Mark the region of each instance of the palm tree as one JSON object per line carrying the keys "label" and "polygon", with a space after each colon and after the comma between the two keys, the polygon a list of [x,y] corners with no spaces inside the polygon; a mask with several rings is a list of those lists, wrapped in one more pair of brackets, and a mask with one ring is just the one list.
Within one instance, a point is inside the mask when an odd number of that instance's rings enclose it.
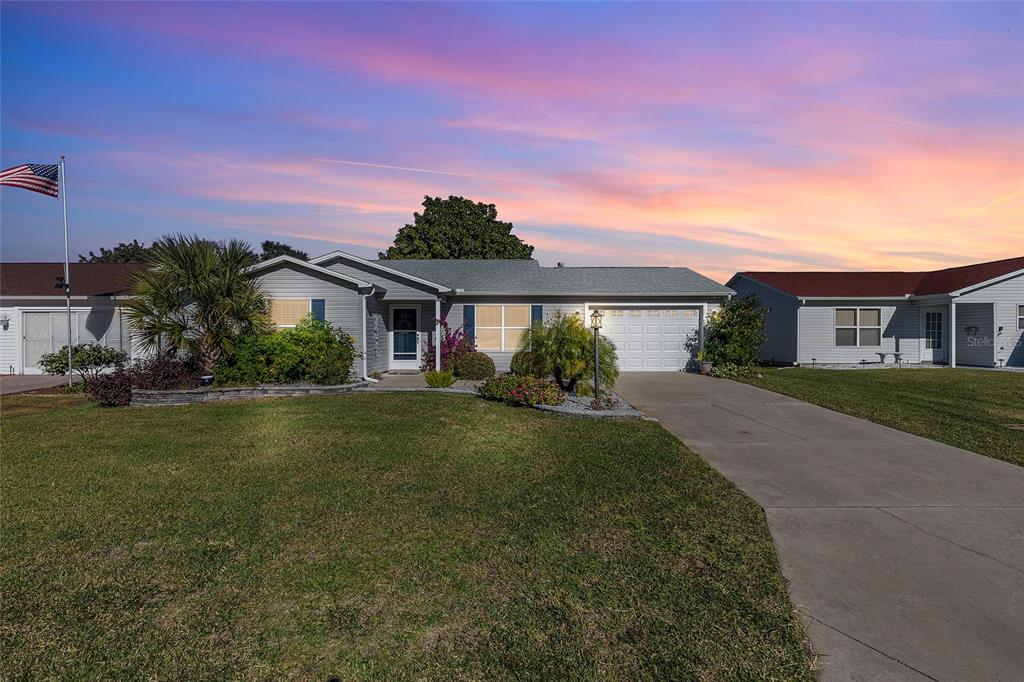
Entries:
{"label": "palm tree", "polygon": [[258,257],[245,242],[233,239],[225,244],[190,236],[176,235],[165,237],[152,245],[146,268],[139,270],[133,284],[133,297],[125,304],[132,327],[147,347],[161,349],[165,346],[191,354],[209,374],[232,351],[235,339],[244,334],[269,331],[265,299],[258,282],[247,274],[247,269],[258,262]]}

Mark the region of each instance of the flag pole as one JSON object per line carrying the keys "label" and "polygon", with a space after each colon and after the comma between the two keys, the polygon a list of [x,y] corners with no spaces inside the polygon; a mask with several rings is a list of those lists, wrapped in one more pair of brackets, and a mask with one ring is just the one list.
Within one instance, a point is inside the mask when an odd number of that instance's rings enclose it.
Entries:
{"label": "flag pole", "polygon": [[64,286],[66,298],[67,321],[68,335],[67,339],[68,359],[68,387],[72,386],[73,379],[72,370],[72,329],[70,280],[69,271],[69,252],[66,195],[65,156],[60,155],[59,176],[61,184],[60,191],[63,209],[64,245]]}

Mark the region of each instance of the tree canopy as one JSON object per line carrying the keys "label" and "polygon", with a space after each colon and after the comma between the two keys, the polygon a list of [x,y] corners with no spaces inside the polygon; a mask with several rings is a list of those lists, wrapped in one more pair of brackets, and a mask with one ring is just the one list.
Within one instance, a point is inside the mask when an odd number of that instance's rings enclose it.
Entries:
{"label": "tree canopy", "polygon": [[304,251],[296,249],[286,243],[270,240],[266,240],[261,243],[261,254],[260,259],[264,261],[283,255],[287,255],[305,261],[309,260],[308,254]]}
{"label": "tree canopy", "polygon": [[90,251],[88,257],[79,254],[79,263],[133,263],[146,261],[151,253],[152,247],[147,247],[144,242],[133,239],[130,243],[120,242],[112,249],[101,247],[98,256],[94,251]]}
{"label": "tree canopy", "polygon": [[512,234],[513,223],[498,220],[495,205],[476,202],[462,197],[450,196],[446,199],[426,196],[423,202],[423,213],[414,213],[414,224],[407,224],[397,232],[393,245],[378,255],[382,259],[528,259],[532,257],[533,247]]}

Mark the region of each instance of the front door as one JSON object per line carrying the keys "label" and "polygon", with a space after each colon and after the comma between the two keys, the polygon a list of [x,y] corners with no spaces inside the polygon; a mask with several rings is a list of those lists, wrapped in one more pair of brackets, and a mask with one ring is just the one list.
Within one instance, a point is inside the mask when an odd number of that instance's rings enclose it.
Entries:
{"label": "front door", "polygon": [[391,329],[390,333],[391,345],[390,361],[389,365],[390,369],[418,369],[420,365],[420,350],[418,326],[419,309],[415,307],[392,307],[391,312]]}
{"label": "front door", "polygon": [[921,310],[922,355],[921,362],[946,363],[948,356],[948,336],[945,323],[946,313],[945,307],[926,307]]}

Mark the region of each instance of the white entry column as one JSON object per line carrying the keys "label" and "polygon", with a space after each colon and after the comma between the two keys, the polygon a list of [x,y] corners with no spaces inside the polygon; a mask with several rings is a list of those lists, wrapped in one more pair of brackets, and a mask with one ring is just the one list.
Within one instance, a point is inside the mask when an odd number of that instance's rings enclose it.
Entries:
{"label": "white entry column", "polygon": [[950,312],[949,319],[950,329],[949,333],[950,337],[949,350],[949,365],[952,369],[956,367],[957,333],[956,310],[956,304],[954,299],[949,306]]}

